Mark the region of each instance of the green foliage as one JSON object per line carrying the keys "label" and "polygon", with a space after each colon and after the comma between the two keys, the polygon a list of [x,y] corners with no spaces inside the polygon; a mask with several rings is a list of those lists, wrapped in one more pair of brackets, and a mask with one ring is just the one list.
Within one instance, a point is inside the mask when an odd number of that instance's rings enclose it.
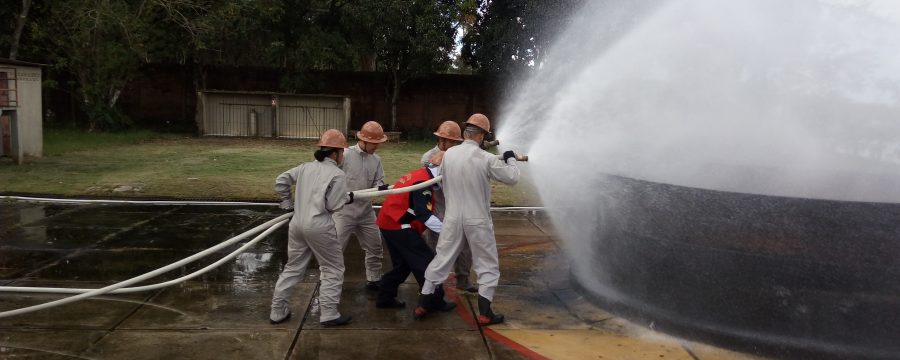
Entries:
{"label": "green foliage", "polygon": [[0,6],[0,57],[7,57],[9,53],[11,43],[16,23],[15,18],[20,7],[18,4],[15,6]]}
{"label": "green foliage", "polygon": [[[379,71],[389,74],[391,82],[386,92],[395,110],[401,88],[411,78],[437,73],[479,71],[492,74],[511,74],[533,68],[540,63],[557,30],[562,28],[567,14],[580,6],[584,0],[378,0],[46,0],[33,2],[19,50],[20,58],[50,64],[46,86],[56,86],[73,94],[86,118],[87,129],[97,130],[129,128],[131,123],[118,106],[121,92],[146,64],[173,63],[191,65],[197,89],[205,89],[207,69],[211,66],[256,66],[280,68],[286,74],[281,80],[281,91],[294,92],[315,91],[323,85],[311,82],[310,70]],[[8,49],[20,5],[0,7],[0,49]],[[461,57],[456,54],[459,33],[465,34]]]}
{"label": "green foliage", "polygon": [[280,39],[274,37],[275,20],[284,14],[280,1],[264,1],[228,1],[211,4],[189,22],[197,30],[193,40],[194,61],[205,64],[246,65],[273,65],[272,59],[284,45],[279,45]]}
{"label": "green foliage", "polygon": [[160,42],[155,38],[159,33],[151,30],[159,25],[158,20],[164,16],[162,2],[115,0],[58,0],[47,7],[42,19],[31,23],[31,32],[36,40],[44,44],[47,58],[53,71],[71,73],[77,82],[77,93],[90,130],[123,128],[129,126],[130,122],[117,107],[119,97],[124,87],[136,74],[139,67],[150,59],[154,43]]}
{"label": "green foliage", "polygon": [[564,0],[556,1],[534,0],[506,0],[502,1],[480,0],[470,0],[467,9],[471,12],[472,2],[477,2],[478,11],[471,15],[474,19],[471,31],[467,31],[463,39],[462,56],[466,63],[484,73],[506,75],[513,75],[536,68],[542,61],[545,53],[560,30],[564,28],[568,16],[583,5],[584,0]]}
{"label": "green foliage", "polygon": [[117,107],[113,106],[109,106],[105,103],[99,102],[90,102],[83,104],[83,109],[89,121],[90,126],[89,130],[101,129],[106,130],[120,130],[130,128],[133,124],[131,120]]}
{"label": "green foliage", "polygon": [[386,71],[401,71],[406,78],[423,74],[444,71],[449,65],[455,44],[454,37],[458,25],[459,7],[454,0],[385,0],[372,2],[360,1],[348,6],[348,14],[345,18],[345,26],[352,33],[351,37],[354,44],[360,51],[373,53],[377,58],[377,68]]}
{"label": "green foliage", "polygon": [[401,87],[408,79],[422,75],[446,71],[450,66],[455,46],[455,34],[459,24],[459,7],[456,0],[385,0],[372,2],[360,1],[348,5],[344,25],[351,33],[351,39],[361,55],[364,62],[373,58],[376,68],[391,74],[391,100],[393,111],[391,129],[396,130],[396,102]]}

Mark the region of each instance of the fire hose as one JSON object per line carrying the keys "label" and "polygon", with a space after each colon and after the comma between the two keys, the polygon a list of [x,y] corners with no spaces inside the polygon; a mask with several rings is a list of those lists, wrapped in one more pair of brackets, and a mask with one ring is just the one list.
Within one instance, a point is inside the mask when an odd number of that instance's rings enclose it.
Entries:
{"label": "fire hose", "polygon": [[[74,288],[24,287],[0,286],[0,292],[52,293],[65,294],[78,294],[72,296],[40,304],[12,310],[0,312],[0,318],[9,317],[63,305],[89,298],[109,294],[120,294],[154,290],[174,285],[197,277],[231,260],[272,233],[287,222],[294,213],[290,212],[279,216],[229,239],[198,253],[150,272],[98,289]],[[171,280],[155,284],[133,287],[129,286],[157,276],[198,260],[236,243],[257,233],[258,235],[237,249],[215,262],[190,274]],[[431,186],[441,181],[442,176],[437,176],[432,179],[412,186],[396,189],[379,190],[375,188],[353,191],[355,198],[370,198],[410,192]],[[527,156],[523,157],[522,161],[527,161]]]}
{"label": "fire hose", "polygon": [[[205,250],[176,262],[147,273],[98,289],[67,288],[25,287],[0,287],[0,292],[56,293],[67,294],[78,294],[69,297],[18,309],[0,312],[0,318],[8,317],[32,312],[67,304],[92,297],[111,294],[131,293],[158,289],[180,283],[197,277],[219,266],[232,259],[270,234],[278,228],[288,222],[293,212],[279,216]],[[219,260],[199,270],[179,278],[156,284],[134,287],[129,286],[173,270],[212,254],[257,233],[261,233],[237,249]],[[436,178],[416,185],[399,189],[381,190],[366,189],[358,191],[360,197],[373,197],[407,192],[417,190],[434,184],[440,181],[440,176]]]}

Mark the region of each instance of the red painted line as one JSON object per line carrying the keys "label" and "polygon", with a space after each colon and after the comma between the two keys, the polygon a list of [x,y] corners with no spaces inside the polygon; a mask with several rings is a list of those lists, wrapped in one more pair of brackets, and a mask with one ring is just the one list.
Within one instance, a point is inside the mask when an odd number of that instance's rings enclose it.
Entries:
{"label": "red painted line", "polygon": [[490,337],[494,340],[503,344],[518,352],[526,357],[530,359],[537,360],[550,360],[550,359],[539,354],[516,342],[502,335],[487,327],[483,327],[484,334]]}
{"label": "red painted line", "polygon": [[493,340],[502,344],[519,353],[529,359],[536,360],[552,360],[542,355],[541,355],[485,326],[481,326],[477,324],[476,320],[472,315],[462,304],[462,300],[456,291],[455,286],[450,286],[445,283],[444,290],[445,294],[451,297],[456,304],[457,313],[462,319],[465,322],[471,326],[480,326],[483,333]]}

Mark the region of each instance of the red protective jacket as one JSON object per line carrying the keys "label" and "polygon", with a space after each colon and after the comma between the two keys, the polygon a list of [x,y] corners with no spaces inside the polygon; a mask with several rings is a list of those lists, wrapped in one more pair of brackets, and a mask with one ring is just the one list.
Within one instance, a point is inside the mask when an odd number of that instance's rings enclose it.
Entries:
{"label": "red protective jacket", "polygon": [[[386,198],[376,220],[376,225],[380,228],[386,230],[397,230],[410,228],[421,234],[426,228],[424,223],[432,214],[434,200],[429,187],[416,191],[391,195]],[[394,184],[394,189],[411,186],[434,178],[427,168],[420,168],[400,177],[399,181]],[[427,208],[416,209],[415,204],[427,203]]]}

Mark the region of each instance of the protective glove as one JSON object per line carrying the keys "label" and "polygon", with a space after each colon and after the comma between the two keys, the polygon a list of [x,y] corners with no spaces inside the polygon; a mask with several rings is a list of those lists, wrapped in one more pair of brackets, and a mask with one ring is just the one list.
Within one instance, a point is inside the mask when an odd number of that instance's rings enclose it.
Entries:
{"label": "protective glove", "polygon": [[515,158],[516,156],[516,155],[512,150],[508,150],[503,153],[503,160],[508,163],[508,159],[511,158]]}
{"label": "protective glove", "polygon": [[349,192],[349,199],[346,203],[346,204],[350,204],[353,203],[354,199],[354,194],[353,192]]}
{"label": "protective glove", "polygon": [[383,185],[378,186],[378,190],[381,191],[387,190],[389,189],[389,185],[385,184]]}
{"label": "protective glove", "polygon": [[279,204],[279,208],[285,210],[291,210],[294,208],[293,201],[290,199],[285,199]]}

